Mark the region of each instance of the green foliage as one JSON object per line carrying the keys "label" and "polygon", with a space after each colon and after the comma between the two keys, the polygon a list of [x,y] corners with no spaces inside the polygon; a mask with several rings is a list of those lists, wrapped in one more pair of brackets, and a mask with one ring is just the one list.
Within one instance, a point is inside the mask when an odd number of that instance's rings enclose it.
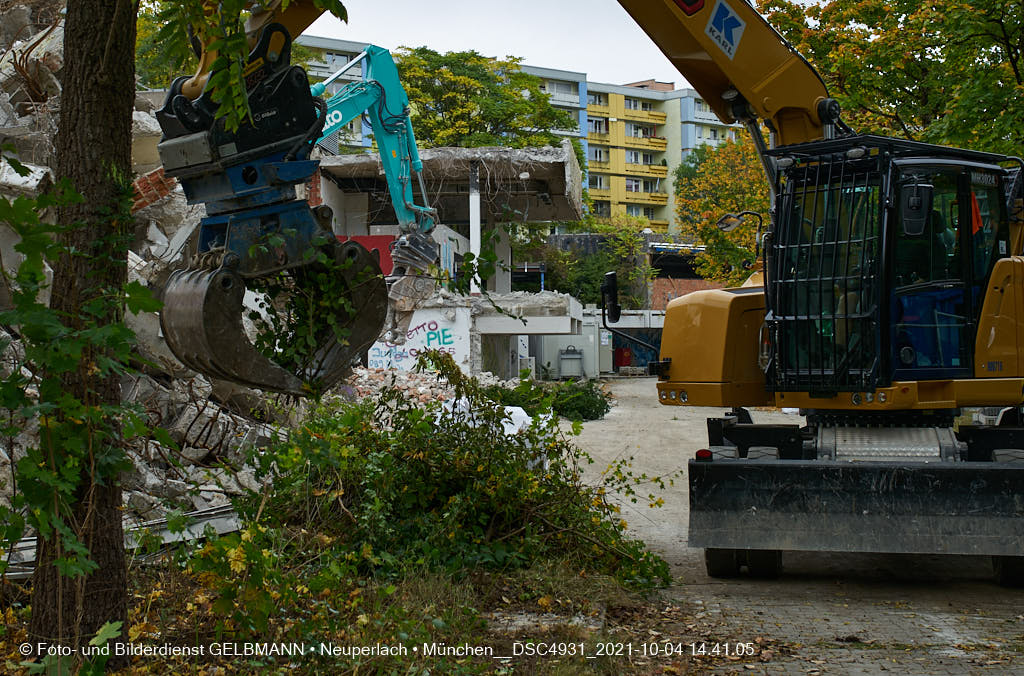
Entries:
{"label": "green foliage", "polygon": [[155,5],[142,5],[139,9],[136,25],[137,30],[136,47],[136,78],[140,86],[151,89],[162,89],[168,87],[175,78],[185,73],[195,71],[197,61],[188,43],[187,36],[161,30],[165,26],[172,25],[181,6],[169,4],[163,9]]}
{"label": "green foliage", "polygon": [[440,54],[426,47],[399,49],[397,64],[400,76],[411,102],[414,132],[420,146],[459,146],[463,147],[502,146],[517,147],[559,145],[560,139],[552,130],[576,128],[577,122],[571,115],[551,105],[547,94],[541,91],[542,79],[523,72],[516,58],[492,59],[471,51]]}
{"label": "green foliage", "polygon": [[[629,584],[643,587],[669,581],[666,564],[626,536],[616,506],[607,497],[615,492],[636,501],[636,485],[651,480],[663,486],[662,478],[632,477],[624,461],[612,467],[600,487],[588,487],[581,482],[579,463],[590,458],[566,442],[553,418],[538,419],[526,430],[507,436],[502,426],[506,416],[473,381],[464,377],[449,357],[431,352],[420,364],[437,369],[469,408],[444,407],[435,401],[420,409],[396,390],[385,390],[378,398],[357,403],[322,402],[286,440],[259,457],[262,472],[274,474],[273,486],[265,495],[253,495],[242,509],[253,545],[243,537],[217,539],[192,561],[193,570],[224,576],[225,584],[218,594],[225,607],[244,614],[261,605],[272,613],[273,594],[297,585],[266,570],[275,563],[261,554],[275,533],[302,528],[317,533],[327,550],[305,573],[308,587],[329,585],[329,580],[358,573],[394,578],[423,568],[461,574],[474,569],[510,570],[573,551],[580,566],[613,574]],[[256,615],[246,620],[253,631],[264,625],[265,616]],[[253,577],[239,580],[242,566],[253,566]]]}
{"label": "green foliage", "polygon": [[1024,31],[1024,9],[1018,1],[994,0],[932,4],[908,0],[897,2],[838,0],[822,3],[800,3],[789,0],[770,0],[760,5],[767,17],[819,71],[844,110],[844,119],[859,131],[901,136],[909,139],[1019,155],[1024,141],[1024,57],[1020,41]]}
{"label": "green foliage", "polygon": [[573,231],[595,233],[601,237],[597,252],[584,255],[577,251],[564,251],[547,243],[544,230],[528,227],[513,240],[513,256],[516,261],[543,262],[545,266],[545,289],[570,294],[583,303],[601,303],[600,286],[605,273],[613,270],[617,272],[620,286],[621,303],[625,309],[645,309],[648,305],[648,286],[658,272],[651,264],[642,230],[647,227],[647,220],[618,215],[604,220],[589,216],[571,227]]}
{"label": "green foliage", "polygon": [[[28,524],[47,540],[56,539],[59,544],[56,565],[62,575],[74,578],[91,573],[97,567],[80,536],[84,525],[72,516],[72,507],[79,502],[81,485],[116,481],[121,472],[131,466],[124,449],[130,438],[148,432],[141,411],[131,405],[106,403],[100,392],[89,390],[79,399],[64,385],[68,374],[88,374],[91,385],[128,373],[134,346],[134,334],[120,321],[110,321],[121,317],[126,300],[134,310],[152,307],[154,301],[139,284],[126,289],[107,288],[83,303],[74,317],[60,315],[40,299],[46,285],[45,265],[57,266],[62,258],[79,255],[58,243],[60,232],[84,225],[54,226],[40,220],[43,210],[82,201],[66,182],[34,199],[20,197],[10,200],[0,197],[0,221],[21,239],[15,248],[25,258],[11,280],[13,308],[0,314],[0,324],[20,339],[21,351],[15,354],[8,343],[2,346],[12,362],[0,382],[0,434],[8,438],[8,448],[14,448],[13,439],[25,430],[38,429],[38,439],[16,465],[14,479],[17,489],[8,508],[0,504],[0,522],[4,548],[19,539]],[[124,250],[116,240],[125,235],[112,233],[110,251]],[[24,171],[17,162],[5,157],[16,170]],[[0,561],[0,573],[7,565]]]}
{"label": "green foliage", "polygon": [[[175,2],[160,2],[141,10],[140,41],[145,48],[154,47],[153,58],[143,59],[141,75],[150,81],[166,77],[168,70],[182,72],[193,57],[188,34],[189,25],[207,53],[214,55],[210,65],[208,86],[213,101],[219,105],[215,116],[224,119],[228,130],[236,129],[250,117],[244,81],[242,75],[249,48],[245,31],[245,23],[253,6],[248,0],[223,0],[217,4],[215,13],[208,11],[210,5],[204,0],[183,0]],[[341,0],[312,0],[315,6],[345,21],[347,14]],[[159,28],[153,33],[153,23],[159,24]]]}
{"label": "green foliage", "polygon": [[519,406],[530,416],[547,415],[553,412],[572,421],[586,421],[600,419],[610,410],[610,395],[603,390],[598,382],[592,380],[578,381],[568,381],[561,383],[539,383],[529,378],[528,372],[523,372],[519,383],[514,389],[496,385],[484,388],[484,394],[496,402],[505,406]]}
{"label": "green foliage", "polygon": [[[324,389],[316,376],[322,369],[323,347],[333,340],[344,346],[358,317],[353,302],[353,294],[380,274],[368,266],[362,271],[351,270],[356,262],[348,258],[338,261],[335,252],[336,243],[324,236],[315,239],[304,254],[307,264],[300,268],[253,280],[248,288],[265,295],[259,302],[259,308],[248,314],[256,329],[254,344],[260,352],[286,370],[301,377],[311,396],[319,396]],[[283,245],[285,240],[281,234],[273,234],[265,243],[252,247],[265,254],[267,249]]]}

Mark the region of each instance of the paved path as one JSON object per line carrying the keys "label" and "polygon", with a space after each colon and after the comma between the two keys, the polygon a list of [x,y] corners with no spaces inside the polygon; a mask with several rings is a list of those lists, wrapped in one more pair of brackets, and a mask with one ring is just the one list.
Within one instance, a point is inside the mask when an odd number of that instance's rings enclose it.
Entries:
{"label": "paved path", "polygon": [[[801,674],[923,674],[1024,673],[1024,590],[1009,590],[993,584],[988,557],[792,553],[784,555],[784,572],[780,580],[715,580],[706,575],[701,551],[686,547],[688,501],[685,478],[660,493],[666,504],[661,510],[625,503],[622,511],[631,529],[670,562],[678,583],[663,593],[667,601],[681,605],[688,620],[670,629],[685,645],[703,643],[707,652],[719,644],[719,656],[690,657],[670,667],[678,672]],[[653,378],[612,380],[617,404],[604,420],[586,423],[577,443],[597,461],[587,470],[595,474],[617,457],[633,456],[635,473],[662,474],[681,469],[695,450],[706,443],[705,417],[721,414],[722,410],[658,406]],[[759,641],[759,653],[769,661],[729,659],[721,654],[721,645]],[[754,411],[755,422],[802,422],[801,417]]]}

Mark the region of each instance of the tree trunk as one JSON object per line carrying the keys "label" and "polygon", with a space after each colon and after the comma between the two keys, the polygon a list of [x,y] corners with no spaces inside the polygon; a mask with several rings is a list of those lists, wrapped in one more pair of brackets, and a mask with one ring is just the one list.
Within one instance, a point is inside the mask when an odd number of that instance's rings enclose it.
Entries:
{"label": "tree trunk", "polygon": [[[68,0],[64,39],[64,72],[54,168],[57,177],[69,179],[84,201],[61,208],[59,215],[61,225],[77,224],[61,238],[75,255],[66,255],[55,265],[51,305],[71,326],[82,326],[82,305],[125,284],[128,236],[131,223],[120,203],[131,184],[131,124],[135,93],[134,58],[136,6],[129,0]],[[84,645],[105,622],[127,620],[126,566],[121,511],[121,489],[116,477],[98,478],[85,462],[69,524],[89,550],[98,568],[86,577],[62,578],[53,562],[59,555],[58,538],[37,539],[37,566],[34,574],[30,641],[67,646]],[[76,371],[64,375],[65,391],[91,405],[120,402],[119,379],[98,376],[93,353],[85,352]],[[99,321],[113,323],[122,319],[120,310],[113,308]]]}

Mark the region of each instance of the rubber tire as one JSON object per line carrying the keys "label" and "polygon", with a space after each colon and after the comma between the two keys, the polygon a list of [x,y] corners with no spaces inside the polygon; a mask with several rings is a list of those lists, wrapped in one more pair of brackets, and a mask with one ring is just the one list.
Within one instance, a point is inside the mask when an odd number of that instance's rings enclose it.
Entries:
{"label": "rubber tire", "polygon": [[780,550],[749,550],[746,554],[748,569],[751,576],[763,579],[773,579],[778,578],[782,570],[782,555]]}
{"label": "rubber tire", "polygon": [[740,568],[737,550],[731,549],[705,549],[704,554],[706,569],[708,576],[714,578],[734,578],[739,576]]}
{"label": "rubber tire", "polygon": [[1024,586],[1024,557],[1020,556],[993,556],[992,558],[995,577],[996,581],[1002,586],[1019,588]]}

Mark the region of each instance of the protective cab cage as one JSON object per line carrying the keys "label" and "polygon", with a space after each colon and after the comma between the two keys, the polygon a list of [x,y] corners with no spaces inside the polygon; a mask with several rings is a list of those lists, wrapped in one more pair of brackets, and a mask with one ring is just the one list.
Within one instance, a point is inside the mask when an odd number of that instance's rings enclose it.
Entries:
{"label": "protective cab cage", "polygon": [[776,204],[773,227],[765,243],[766,297],[766,325],[770,341],[767,381],[769,392],[801,391],[827,397],[839,392],[864,392],[890,385],[899,365],[894,362],[892,325],[893,295],[884,291],[899,286],[893,259],[893,241],[901,236],[898,198],[902,166],[980,167],[999,173],[1007,197],[1019,181],[1019,176],[997,164],[1013,159],[1004,156],[866,135],[777,148],[767,152],[777,165]]}

